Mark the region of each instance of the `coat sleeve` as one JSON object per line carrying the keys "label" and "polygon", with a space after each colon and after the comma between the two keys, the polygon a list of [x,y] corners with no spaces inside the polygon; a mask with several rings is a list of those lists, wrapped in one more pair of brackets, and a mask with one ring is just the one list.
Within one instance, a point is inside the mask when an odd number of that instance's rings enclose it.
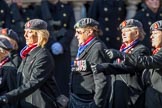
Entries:
{"label": "coat sleeve", "polygon": [[[111,76],[106,76],[102,71],[101,73],[93,74],[94,81],[95,85],[95,90],[94,101],[97,106],[98,107],[99,107],[103,108],[105,103],[106,100],[107,102],[107,96],[109,92],[110,94],[110,90],[108,85],[109,85],[111,84],[107,84],[111,82],[108,80],[110,77]],[[103,46],[97,45],[93,47],[98,50],[93,50],[93,53],[91,55],[92,59],[91,57],[91,62],[94,63],[100,63],[105,62],[107,58],[105,58],[103,50],[105,48],[101,47]]]}
{"label": "coat sleeve", "polygon": [[[6,94],[7,97],[9,102],[13,102],[17,100],[19,100],[28,96],[34,92],[38,89],[45,84],[45,83],[50,77],[52,73],[51,73],[53,68],[50,67],[54,67],[53,62],[49,55],[46,55],[42,54],[38,56],[37,55],[35,62],[33,64],[33,68],[31,70],[31,75],[29,80],[18,87],[18,88],[11,91],[7,93]],[[25,78],[24,74],[23,73],[23,78]]]}
{"label": "coat sleeve", "polygon": [[142,56],[130,55],[126,55],[125,57],[125,61],[124,62],[126,65],[135,66],[148,69],[153,68],[161,68],[162,62],[162,49],[160,49],[160,50],[157,54],[150,56]]}
{"label": "coat sleeve", "polygon": [[[124,62],[119,63],[115,62],[116,63],[111,64],[113,63],[103,63],[99,65],[102,66],[103,70],[105,74],[110,74],[108,75],[113,74],[129,74],[127,73],[133,74],[137,72],[142,72],[143,68],[140,67],[136,68],[136,66],[125,65]],[[136,48],[134,52],[132,54],[136,56],[143,56],[148,55],[150,54],[148,49],[142,45],[138,45],[140,46],[136,46],[139,48]]]}

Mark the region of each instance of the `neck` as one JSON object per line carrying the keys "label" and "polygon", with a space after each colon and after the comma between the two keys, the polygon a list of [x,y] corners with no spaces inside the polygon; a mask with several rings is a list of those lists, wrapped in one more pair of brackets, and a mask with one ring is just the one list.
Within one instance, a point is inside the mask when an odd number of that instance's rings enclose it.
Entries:
{"label": "neck", "polygon": [[123,43],[127,46],[128,46],[132,43],[130,41],[129,43],[127,42]]}
{"label": "neck", "polygon": [[154,13],[157,13],[158,9],[152,9],[150,10]]}

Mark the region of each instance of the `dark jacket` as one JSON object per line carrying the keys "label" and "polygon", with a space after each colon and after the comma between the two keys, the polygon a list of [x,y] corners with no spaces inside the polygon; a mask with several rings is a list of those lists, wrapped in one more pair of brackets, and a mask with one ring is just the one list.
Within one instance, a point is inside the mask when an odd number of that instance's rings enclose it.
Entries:
{"label": "dark jacket", "polygon": [[[135,80],[131,78],[134,76],[138,77],[139,75],[139,79],[141,77],[143,70],[143,68],[137,68],[132,66],[128,66],[126,65],[122,62],[120,63],[115,63],[111,64],[109,63],[105,63],[101,64],[105,72],[105,74],[109,74],[108,75],[112,74],[116,75],[121,74],[128,74],[126,75],[121,75],[127,77],[126,80],[127,78],[129,79],[127,83],[129,84],[127,85],[131,85],[135,83],[133,83]],[[140,56],[149,55],[150,53],[147,47],[143,45],[140,43],[136,45],[133,49],[134,50],[131,50],[130,54],[137,55],[135,56]],[[141,87],[136,87],[135,86],[136,85],[136,86],[139,85],[137,81],[135,85],[133,86],[136,88],[140,88]],[[128,82],[132,80],[133,82]]]}
{"label": "dark jacket", "polygon": [[[127,107],[128,103],[131,102],[132,105],[135,104],[139,97],[142,93],[144,88],[142,83],[141,76],[142,78],[143,68],[139,68],[131,66],[127,66],[122,62],[120,63],[115,63],[111,64],[107,63],[101,64],[106,74],[111,75],[109,74],[113,74],[117,75],[115,77],[113,94],[114,94],[114,104],[115,108],[122,108]],[[137,56],[141,56],[148,55],[150,54],[148,48],[143,45],[140,43],[139,43],[128,53],[130,53]]]}
{"label": "dark jacket", "polygon": [[162,74],[161,76],[162,70],[162,61],[161,63],[162,59],[162,49],[160,49],[160,50],[157,54],[150,56],[142,56],[144,57],[131,55],[126,55],[125,60],[125,64],[127,65],[131,65],[141,68],[145,68],[144,72],[142,76],[143,81],[147,88],[146,91],[145,102],[145,106],[148,108],[152,108],[156,107],[157,108],[161,108],[162,106],[162,86],[161,88],[162,80],[161,82]]}
{"label": "dark jacket", "polygon": [[137,57],[133,55],[126,55],[125,62],[125,64],[130,65],[130,64],[134,66],[140,67],[141,68],[145,68],[147,71],[149,68],[149,72],[148,70],[147,73],[148,75],[150,72],[150,79],[149,76],[147,80],[146,80],[149,85],[150,85],[159,92],[162,93],[162,87],[160,86],[162,82],[161,79],[162,76],[161,75],[162,67],[161,69],[162,62],[161,64],[162,58],[162,49],[160,49],[160,51],[156,54],[152,56],[145,56],[143,57],[139,56]]}
{"label": "dark jacket", "polygon": [[[0,95],[2,95],[16,88],[17,83],[16,79],[17,81],[17,71],[18,67],[20,64],[21,60],[19,56],[15,53],[10,53],[9,57],[8,57],[9,59],[8,60],[3,66],[0,70],[0,76],[2,79],[1,78],[0,91]],[[16,104],[14,105],[13,105],[7,104],[9,105],[5,105],[1,108],[8,108],[13,107],[11,108],[16,108]]]}
{"label": "dark jacket", "polygon": [[146,45],[150,50],[151,52],[152,45],[151,47],[150,35],[151,37],[150,30],[150,26],[155,22],[162,19],[162,8],[161,8],[156,12],[158,13],[154,13],[145,5],[144,9],[143,7],[140,11],[138,11],[134,17],[134,19],[136,19],[140,21],[141,21],[142,25],[143,23],[143,28],[146,33],[146,35],[143,41],[144,45]]}
{"label": "dark jacket", "polygon": [[6,2],[4,1],[6,0],[0,0],[0,11],[1,9],[0,16],[0,27],[3,28],[9,27],[9,23],[10,25],[9,20],[10,20],[8,16],[9,10],[9,8]]}
{"label": "dark jacket", "polygon": [[126,16],[126,8],[124,0],[94,0],[89,10],[88,17],[90,17],[96,20],[100,23],[100,27],[103,32],[103,35],[101,37],[102,41],[106,44],[108,48],[112,48],[119,49],[119,48],[121,44],[121,39],[119,26],[122,21],[125,20]]}
{"label": "dark jacket", "polygon": [[25,59],[23,59],[18,69],[17,80],[17,88],[5,94],[8,97],[9,103],[13,103],[16,101],[20,101],[19,107],[22,108],[55,108],[55,100],[56,98],[59,94],[54,77],[52,75],[54,67],[54,63],[51,56],[49,52],[44,48],[37,47],[30,52]]}
{"label": "dark jacket", "polygon": [[[108,93],[110,93],[109,89],[107,89],[111,86],[107,83],[110,83],[110,76],[106,76],[102,73],[97,74],[93,74],[93,72],[91,71],[82,72],[78,72],[74,71],[73,73],[72,71],[71,88],[71,92],[83,99],[88,99],[88,98],[94,101],[98,108],[104,108],[105,104],[107,101],[107,97]],[[106,48],[103,43],[96,38],[92,41],[84,51],[80,54],[79,59],[80,60],[86,60],[92,63],[97,63],[108,62],[108,60],[105,55],[103,49],[105,49]]]}
{"label": "dark jacket", "polygon": [[21,59],[19,54],[18,51],[14,50],[12,51],[11,51],[9,56],[10,60],[11,61],[6,64],[8,66],[12,66],[18,69],[18,68],[20,64],[22,59]]}
{"label": "dark jacket", "polygon": [[[55,55],[51,52],[55,61],[56,61],[55,73],[54,74],[55,77],[61,92],[67,96],[69,95],[69,87],[68,85],[70,72],[71,70],[71,57],[70,46],[74,35],[74,31],[73,27],[75,23],[75,19],[73,10],[71,5],[69,4],[65,4],[59,1],[57,4],[53,4],[47,1],[43,1],[41,5],[41,9],[39,6],[36,11],[39,17],[47,22],[48,22],[48,28],[50,32],[50,38],[48,42],[47,47],[50,51],[51,49],[51,45],[56,42],[58,42],[62,45],[63,49],[63,53],[58,55]],[[48,15],[46,14],[49,13]],[[65,80],[62,80],[63,79]]]}

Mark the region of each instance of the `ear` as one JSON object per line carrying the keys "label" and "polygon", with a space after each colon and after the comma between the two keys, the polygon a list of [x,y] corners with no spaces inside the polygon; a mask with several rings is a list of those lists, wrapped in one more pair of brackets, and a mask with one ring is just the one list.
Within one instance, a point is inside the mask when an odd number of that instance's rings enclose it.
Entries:
{"label": "ear", "polygon": [[91,29],[90,29],[87,31],[88,35],[92,35],[93,34],[93,30]]}
{"label": "ear", "polygon": [[138,37],[139,37],[139,33],[140,34],[138,30],[136,30],[135,33],[136,33],[135,36]]}

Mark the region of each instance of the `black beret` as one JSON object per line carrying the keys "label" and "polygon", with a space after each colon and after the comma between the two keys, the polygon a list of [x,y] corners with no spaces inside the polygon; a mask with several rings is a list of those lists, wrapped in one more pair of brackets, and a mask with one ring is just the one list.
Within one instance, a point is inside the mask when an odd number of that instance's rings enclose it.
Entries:
{"label": "black beret", "polygon": [[129,27],[135,27],[142,28],[143,30],[143,26],[141,22],[137,20],[133,19],[129,19],[124,21],[119,25],[120,30],[121,29]]}
{"label": "black beret", "polygon": [[19,42],[19,38],[17,33],[11,29],[5,28],[4,29],[0,29],[0,34],[5,35],[14,40],[17,42]]}
{"label": "black beret", "polygon": [[0,47],[6,50],[12,50],[13,48],[12,44],[5,38],[0,38]]}
{"label": "black beret", "polygon": [[74,29],[79,28],[83,28],[87,26],[93,26],[91,27],[95,26],[99,26],[99,22],[98,22],[95,20],[91,18],[83,18],[77,22],[76,23],[74,26]]}
{"label": "black beret", "polygon": [[25,25],[25,29],[29,29],[38,30],[47,29],[47,24],[44,20],[38,19],[31,19],[33,20],[29,20]]}
{"label": "black beret", "polygon": [[150,31],[157,30],[162,30],[162,20],[161,20],[154,22],[150,27]]}

